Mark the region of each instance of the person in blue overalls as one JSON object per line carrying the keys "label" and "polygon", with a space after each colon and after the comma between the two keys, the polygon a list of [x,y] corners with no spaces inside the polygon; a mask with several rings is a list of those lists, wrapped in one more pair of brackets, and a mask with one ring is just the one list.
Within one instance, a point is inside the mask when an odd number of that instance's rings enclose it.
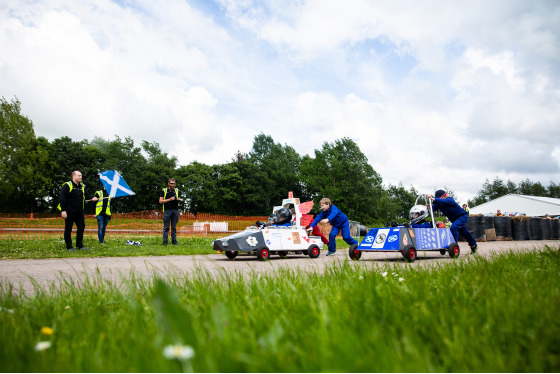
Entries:
{"label": "person in blue overalls", "polygon": [[455,241],[458,242],[458,237],[459,233],[466,239],[471,249],[471,253],[476,253],[477,249],[477,242],[468,230],[466,226],[469,218],[469,213],[467,212],[458,205],[452,197],[448,196],[444,190],[437,190],[434,197],[428,194],[425,196],[433,201],[432,211],[440,210],[452,223],[450,229]]}
{"label": "person in blue overalls", "polygon": [[320,202],[320,206],[322,210],[317,216],[311,224],[308,230],[312,230],[320,221],[323,224],[329,223],[332,227],[329,236],[328,252],[327,256],[333,255],[336,251],[336,237],[339,232],[341,232],[344,241],[351,245],[359,243],[351,237],[350,230],[349,221],[346,215],[335,206],[332,204],[331,200],[327,198],[323,198]]}

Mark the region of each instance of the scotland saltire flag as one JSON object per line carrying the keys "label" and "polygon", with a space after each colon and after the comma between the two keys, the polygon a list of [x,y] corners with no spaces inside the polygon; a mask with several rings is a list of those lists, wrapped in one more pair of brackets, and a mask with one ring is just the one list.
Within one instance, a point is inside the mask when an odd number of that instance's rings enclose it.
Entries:
{"label": "scotland saltire flag", "polygon": [[111,198],[125,196],[136,195],[130,188],[120,174],[115,170],[100,172],[99,176],[102,183]]}

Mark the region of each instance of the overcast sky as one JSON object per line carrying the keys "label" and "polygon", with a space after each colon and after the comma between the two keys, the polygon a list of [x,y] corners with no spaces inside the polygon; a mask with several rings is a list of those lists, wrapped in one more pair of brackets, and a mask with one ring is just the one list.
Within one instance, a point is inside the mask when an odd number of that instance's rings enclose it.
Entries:
{"label": "overcast sky", "polygon": [[261,132],[305,155],[343,137],[353,138],[386,185],[402,183],[428,193],[447,185],[463,203],[476,194],[487,178],[540,181],[546,186],[560,181],[560,1],[495,0],[445,1],[303,0],[292,1],[210,0],[1,0],[0,5],[0,95],[9,101],[16,97],[22,102],[22,112],[34,122],[36,134],[51,140],[65,135],[75,140],[131,136],[139,146],[141,140],[156,141],[184,166],[196,160],[210,165],[230,162],[236,152],[249,153],[254,137]]}

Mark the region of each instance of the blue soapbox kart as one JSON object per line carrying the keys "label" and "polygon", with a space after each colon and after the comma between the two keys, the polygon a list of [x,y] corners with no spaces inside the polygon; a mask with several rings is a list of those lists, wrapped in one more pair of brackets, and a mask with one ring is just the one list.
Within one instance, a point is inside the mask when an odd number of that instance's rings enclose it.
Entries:
{"label": "blue soapbox kart", "polygon": [[[362,241],[356,245],[352,245],[349,249],[349,257],[353,260],[359,260],[363,252],[401,252],[404,258],[410,262],[416,261],[417,255],[417,251],[439,251],[442,256],[448,251],[450,258],[457,258],[460,254],[460,249],[453,236],[449,228],[430,228],[426,227],[418,228],[400,226],[398,227],[376,228],[370,229]],[[428,199],[432,221],[435,222],[431,205],[431,201]],[[417,206],[419,198],[425,195],[420,195],[416,200],[415,207]]]}
{"label": "blue soapbox kart", "polygon": [[349,249],[349,257],[353,260],[359,260],[363,252],[401,252],[404,258],[410,262],[416,261],[417,255],[417,251],[439,251],[443,256],[447,251],[452,259],[460,256],[460,249],[448,228],[417,228],[395,227],[393,228],[376,228],[370,229],[362,241],[357,245],[352,245]]}

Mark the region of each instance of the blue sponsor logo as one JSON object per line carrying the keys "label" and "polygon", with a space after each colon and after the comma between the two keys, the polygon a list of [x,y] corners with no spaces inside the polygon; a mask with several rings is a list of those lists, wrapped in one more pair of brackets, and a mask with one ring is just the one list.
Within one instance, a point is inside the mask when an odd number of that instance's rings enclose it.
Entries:
{"label": "blue sponsor logo", "polygon": [[393,235],[391,236],[386,240],[389,242],[393,242],[397,240],[398,238],[398,236],[397,235]]}

